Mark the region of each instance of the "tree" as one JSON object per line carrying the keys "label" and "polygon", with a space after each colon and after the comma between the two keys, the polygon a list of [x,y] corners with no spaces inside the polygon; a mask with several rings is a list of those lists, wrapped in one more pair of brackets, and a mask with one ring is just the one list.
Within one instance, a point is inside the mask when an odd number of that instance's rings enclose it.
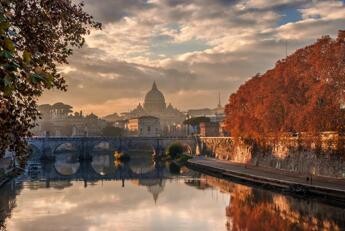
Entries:
{"label": "tree", "polygon": [[179,143],[175,143],[171,144],[168,148],[167,153],[172,159],[175,159],[183,154],[184,150],[184,147]]}
{"label": "tree", "polygon": [[76,4],[69,0],[0,0],[0,130],[0,156],[8,149],[16,152],[19,158],[24,157],[26,152],[26,145],[25,138],[31,135],[30,129],[34,127],[39,115],[37,108],[37,98],[47,89],[55,88],[61,90],[66,90],[65,79],[57,72],[57,65],[68,64],[67,59],[73,52],[73,48],[81,48],[84,43],[84,36],[89,33],[91,28],[100,29],[102,25],[94,21],[92,17],[83,11],[83,4]]}
{"label": "tree", "polygon": [[274,69],[268,71],[264,74],[255,76],[240,87],[237,92],[231,95],[225,110],[226,116],[226,128],[235,136],[247,138],[261,138],[272,134],[277,135],[288,132],[298,132],[317,133],[325,131],[330,131],[345,132],[345,31],[339,31],[337,39],[332,39],[328,36],[323,37],[313,44],[297,51],[285,59],[278,61]]}

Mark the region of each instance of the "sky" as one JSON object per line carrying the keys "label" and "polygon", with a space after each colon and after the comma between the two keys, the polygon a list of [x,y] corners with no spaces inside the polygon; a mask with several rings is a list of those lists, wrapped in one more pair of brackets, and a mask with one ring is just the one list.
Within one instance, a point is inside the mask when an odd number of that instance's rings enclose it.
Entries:
{"label": "sky", "polygon": [[66,79],[68,86],[68,92],[53,90],[48,91],[39,99],[39,103],[53,103],[62,101],[73,106],[75,110],[102,116],[116,112],[126,112],[143,102],[145,94],[152,86],[154,80],[157,84],[159,89],[164,93],[167,103],[171,103],[180,110],[210,107],[217,107],[219,91],[223,105],[227,102],[230,95],[236,91],[238,87],[257,73],[265,73],[268,69],[272,69],[277,61],[285,57],[286,53],[291,54],[297,49],[313,43],[323,35],[336,36],[339,29],[345,30],[345,1],[266,0],[85,0],[85,11],[94,16],[95,20],[103,23],[103,30],[93,31],[87,36],[84,47],[75,51],[69,59],[69,64],[59,68]]}

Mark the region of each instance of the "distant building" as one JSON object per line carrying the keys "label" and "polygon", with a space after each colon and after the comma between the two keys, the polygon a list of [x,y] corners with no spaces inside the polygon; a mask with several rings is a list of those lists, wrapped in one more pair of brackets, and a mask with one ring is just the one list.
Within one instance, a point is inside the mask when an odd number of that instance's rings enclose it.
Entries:
{"label": "distant building", "polygon": [[214,108],[192,109],[187,112],[182,112],[170,104],[167,105],[163,93],[158,89],[157,85],[154,81],[152,87],[145,96],[143,104],[139,103],[137,107],[132,110],[118,114],[116,113],[104,117],[104,119],[111,122],[113,126],[121,128],[129,134],[133,133],[134,128],[130,127],[133,122],[138,118],[146,116],[151,116],[159,119],[160,127],[160,135],[177,136],[181,136],[200,133],[199,124],[193,126],[182,123],[187,119],[198,117],[205,117],[209,118],[210,122],[221,123],[224,119],[224,107],[221,105],[220,94],[218,98],[218,105]]}
{"label": "distant building", "polygon": [[72,106],[60,102],[52,105],[44,104],[39,106],[38,109],[41,114],[42,119],[38,120],[38,126],[33,129],[32,131],[34,135],[43,136],[47,135],[52,136],[96,136],[102,135],[102,129],[107,126],[107,122],[99,118],[92,113],[84,117],[82,112],[76,112],[73,114]]}
{"label": "distant building", "polygon": [[220,136],[220,126],[219,122],[201,122],[200,125],[200,136],[209,137],[216,137]]}
{"label": "distant building", "polygon": [[224,119],[225,117],[224,108],[221,104],[220,95],[218,95],[218,104],[216,108],[212,109],[209,108],[195,109],[188,110],[187,115],[188,119],[191,120],[202,120],[199,122],[196,123],[198,124],[190,125],[188,126],[187,131],[188,134],[198,134],[201,136],[226,136],[226,133],[224,129]]}
{"label": "distant building", "polygon": [[121,120],[121,115],[120,117],[117,113],[113,113],[113,114],[108,115],[102,118],[103,119],[108,122],[114,122],[120,120]]}
{"label": "distant building", "polygon": [[128,120],[124,119],[120,119],[122,120],[117,120],[111,124],[115,127],[116,127],[120,128],[124,130],[127,130]]}
{"label": "distant building", "polygon": [[191,109],[187,111],[187,115],[189,118],[198,117],[206,117],[210,118],[211,122],[219,122],[223,121],[225,117],[224,112],[224,107],[221,105],[220,94],[218,96],[218,103],[217,107],[212,109],[208,108],[196,109]]}
{"label": "distant building", "polygon": [[161,130],[160,122],[159,118],[152,116],[141,116],[141,117],[129,119],[128,122],[127,126],[128,132],[129,135],[140,136],[148,136],[146,137],[159,136],[161,132]]}
{"label": "distant building", "polygon": [[191,117],[196,117],[211,116],[215,115],[215,111],[213,109],[207,108],[202,108],[200,109],[191,109],[187,111],[187,114]]}
{"label": "distant building", "polygon": [[[121,113],[121,116],[115,121],[115,125],[118,121],[118,127],[122,122],[119,121],[128,120],[145,116],[152,116],[158,118],[160,122],[160,130],[162,134],[167,135],[185,135],[183,123],[186,117],[184,113],[173,107],[170,103],[167,105],[163,94],[158,88],[155,82],[154,82],[151,89],[145,96],[143,106],[140,102],[137,107],[127,113]],[[111,115],[106,117],[107,119],[115,117]]]}
{"label": "distant building", "polygon": [[219,124],[219,135],[222,136],[228,136],[230,135],[228,131],[226,129],[225,122],[223,121],[222,120]]}

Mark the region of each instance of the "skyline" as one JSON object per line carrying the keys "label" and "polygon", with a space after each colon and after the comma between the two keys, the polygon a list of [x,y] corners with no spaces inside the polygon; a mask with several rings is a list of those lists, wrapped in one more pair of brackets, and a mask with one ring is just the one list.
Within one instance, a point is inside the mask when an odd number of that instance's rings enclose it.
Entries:
{"label": "skyline", "polygon": [[285,42],[288,46],[288,54],[315,41],[323,35],[335,36],[345,22],[345,14],[344,1],[276,1],[272,4],[265,1],[187,1],[180,0],[152,1],[115,1],[105,0],[96,2],[89,0],[85,2],[85,10],[96,17],[94,18],[103,23],[103,31],[94,31],[87,37],[85,46],[69,58],[70,64],[60,68],[66,78],[69,87],[67,92],[48,91],[40,98],[39,103],[54,103],[60,101],[72,105],[76,111],[82,110],[102,116],[116,112],[127,111],[143,101],[144,96],[154,80],[165,95],[167,103],[171,103],[181,110],[216,106],[220,91],[223,105],[227,102],[229,96],[242,84],[257,73],[262,73],[274,67],[275,62],[285,57]]}
{"label": "skyline", "polygon": [[345,0],[55,0],[1,0],[0,5],[0,159],[1,230],[111,230],[118,228],[135,231],[188,230],[194,231],[223,230],[268,230],[345,230]]}

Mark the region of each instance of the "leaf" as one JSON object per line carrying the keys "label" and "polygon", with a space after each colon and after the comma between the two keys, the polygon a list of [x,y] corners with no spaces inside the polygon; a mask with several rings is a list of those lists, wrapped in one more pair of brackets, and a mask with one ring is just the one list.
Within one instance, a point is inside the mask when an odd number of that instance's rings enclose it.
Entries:
{"label": "leaf", "polygon": [[3,80],[5,88],[6,87],[8,87],[12,85],[12,80],[10,76],[8,75],[6,75]]}
{"label": "leaf", "polygon": [[31,78],[31,82],[35,84],[40,82],[45,80],[44,79],[41,75],[40,75],[36,73],[35,73],[30,76]]}
{"label": "leaf", "polygon": [[5,87],[4,91],[4,95],[6,96],[10,96],[12,93],[14,89],[15,88],[11,85],[12,86]]}
{"label": "leaf", "polygon": [[3,78],[3,82],[4,86],[3,91],[5,96],[9,96],[12,92],[14,89],[13,83],[11,77],[8,75],[7,75]]}
{"label": "leaf", "polygon": [[1,51],[1,53],[0,53],[2,57],[6,59],[10,59],[14,57],[13,56],[11,52],[4,50],[5,51]]}
{"label": "leaf", "polygon": [[13,41],[11,39],[7,38],[5,38],[4,41],[4,48],[12,52],[16,51],[15,50],[15,47]]}
{"label": "leaf", "polygon": [[29,52],[25,50],[23,53],[23,59],[24,63],[28,63],[27,64],[31,62],[32,56],[33,55]]}
{"label": "leaf", "polygon": [[19,66],[17,63],[13,62],[10,63],[5,65],[5,69],[9,71],[13,71],[11,72],[17,71],[17,69]]}
{"label": "leaf", "polygon": [[8,22],[4,21],[0,23],[0,35],[2,35],[9,29],[10,25]]}
{"label": "leaf", "polygon": [[45,73],[45,82],[48,87],[52,87],[54,78],[53,79],[53,75],[48,73]]}

